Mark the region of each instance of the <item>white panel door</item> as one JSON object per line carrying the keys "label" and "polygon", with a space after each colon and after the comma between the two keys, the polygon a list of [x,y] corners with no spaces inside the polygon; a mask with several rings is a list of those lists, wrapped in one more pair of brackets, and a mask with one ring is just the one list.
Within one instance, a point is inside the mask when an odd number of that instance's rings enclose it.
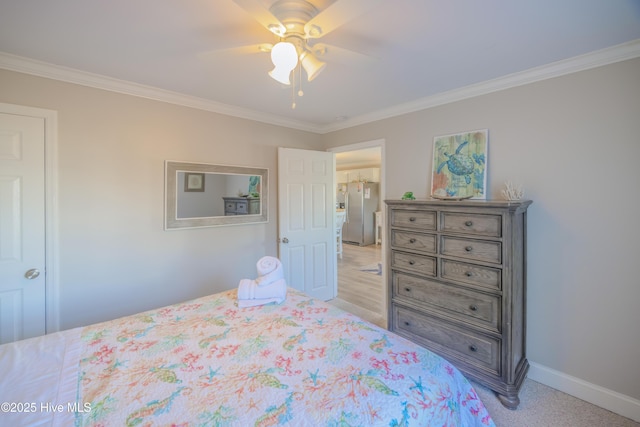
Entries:
{"label": "white panel door", "polygon": [[318,299],[327,300],[334,298],[337,292],[337,285],[335,221],[335,153],[285,148],[278,149],[279,246],[279,256],[283,266],[288,285]]}
{"label": "white panel door", "polygon": [[45,192],[44,119],[10,114],[0,113],[0,344],[45,334]]}

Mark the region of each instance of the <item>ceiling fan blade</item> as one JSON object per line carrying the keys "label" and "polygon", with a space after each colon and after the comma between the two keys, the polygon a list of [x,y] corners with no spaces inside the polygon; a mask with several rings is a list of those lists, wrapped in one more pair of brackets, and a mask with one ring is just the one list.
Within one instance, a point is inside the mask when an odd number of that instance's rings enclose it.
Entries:
{"label": "ceiling fan blade", "polygon": [[212,58],[217,56],[238,55],[244,55],[258,53],[267,53],[271,51],[273,45],[269,43],[261,43],[259,44],[255,44],[221,49],[217,49],[199,53],[198,56],[199,58],[204,59]]}
{"label": "ceiling fan blade", "polygon": [[371,65],[378,59],[372,56],[351,50],[336,46],[323,43],[316,43],[311,49],[311,51],[318,59],[332,63],[339,63],[354,66],[366,66]]}
{"label": "ceiling fan blade", "polygon": [[305,24],[305,32],[308,38],[319,38],[329,33],[337,28],[362,15],[378,4],[382,0],[337,0]]}
{"label": "ceiling fan blade", "polygon": [[257,21],[268,30],[279,36],[283,35],[286,31],[285,26],[264,6],[260,0],[233,0],[234,2],[248,13]]}

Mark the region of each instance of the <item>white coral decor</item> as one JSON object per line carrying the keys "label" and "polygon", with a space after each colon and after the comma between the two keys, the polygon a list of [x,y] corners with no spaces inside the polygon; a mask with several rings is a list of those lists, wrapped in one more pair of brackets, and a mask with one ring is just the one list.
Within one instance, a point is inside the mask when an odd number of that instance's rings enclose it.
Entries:
{"label": "white coral decor", "polygon": [[505,200],[521,200],[524,196],[524,191],[522,185],[517,185],[517,186],[510,181],[505,181],[505,187],[502,191],[502,194]]}

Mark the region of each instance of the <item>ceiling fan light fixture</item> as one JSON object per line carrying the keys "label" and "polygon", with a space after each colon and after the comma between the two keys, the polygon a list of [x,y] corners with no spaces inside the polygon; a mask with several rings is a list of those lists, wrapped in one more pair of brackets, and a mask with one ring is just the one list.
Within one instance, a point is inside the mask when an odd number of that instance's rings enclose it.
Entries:
{"label": "ceiling fan light fixture", "polygon": [[284,69],[281,67],[276,66],[274,69],[268,72],[269,76],[275,80],[285,85],[289,85],[291,84],[290,79],[291,70]]}
{"label": "ceiling fan light fixture", "polygon": [[280,42],[274,45],[271,51],[271,59],[274,66],[279,67],[286,69],[292,70],[297,65],[298,59],[297,51],[293,43],[287,42]]}
{"label": "ceiling fan light fixture", "polygon": [[289,42],[278,42],[271,50],[271,61],[276,67],[280,67],[287,70],[293,70],[298,63],[298,52],[293,44]]}
{"label": "ceiling fan light fixture", "polygon": [[284,84],[288,85],[290,84],[289,77],[290,72],[297,66],[298,58],[296,47],[291,42],[279,42],[271,49],[271,59],[275,67],[269,74],[274,79]]}
{"label": "ceiling fan light fixture", "polygon": [[309,51],[305,50],[300,57],[301,64],[307,74],[309,82],[316,78],[321,71],[326,67],[326,63],[321,61]]}

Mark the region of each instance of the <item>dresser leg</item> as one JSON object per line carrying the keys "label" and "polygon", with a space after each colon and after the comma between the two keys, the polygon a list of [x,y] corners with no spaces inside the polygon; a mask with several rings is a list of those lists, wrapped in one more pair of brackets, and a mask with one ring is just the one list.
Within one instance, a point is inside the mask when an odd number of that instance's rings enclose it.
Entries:
{"label": "dresser leg", "polygon": [[520,402],[520,400],[517,394],[510,396],[505,395],[496,393],[498,400],[502,403],[505,408],[512,410],[516,410]]}

